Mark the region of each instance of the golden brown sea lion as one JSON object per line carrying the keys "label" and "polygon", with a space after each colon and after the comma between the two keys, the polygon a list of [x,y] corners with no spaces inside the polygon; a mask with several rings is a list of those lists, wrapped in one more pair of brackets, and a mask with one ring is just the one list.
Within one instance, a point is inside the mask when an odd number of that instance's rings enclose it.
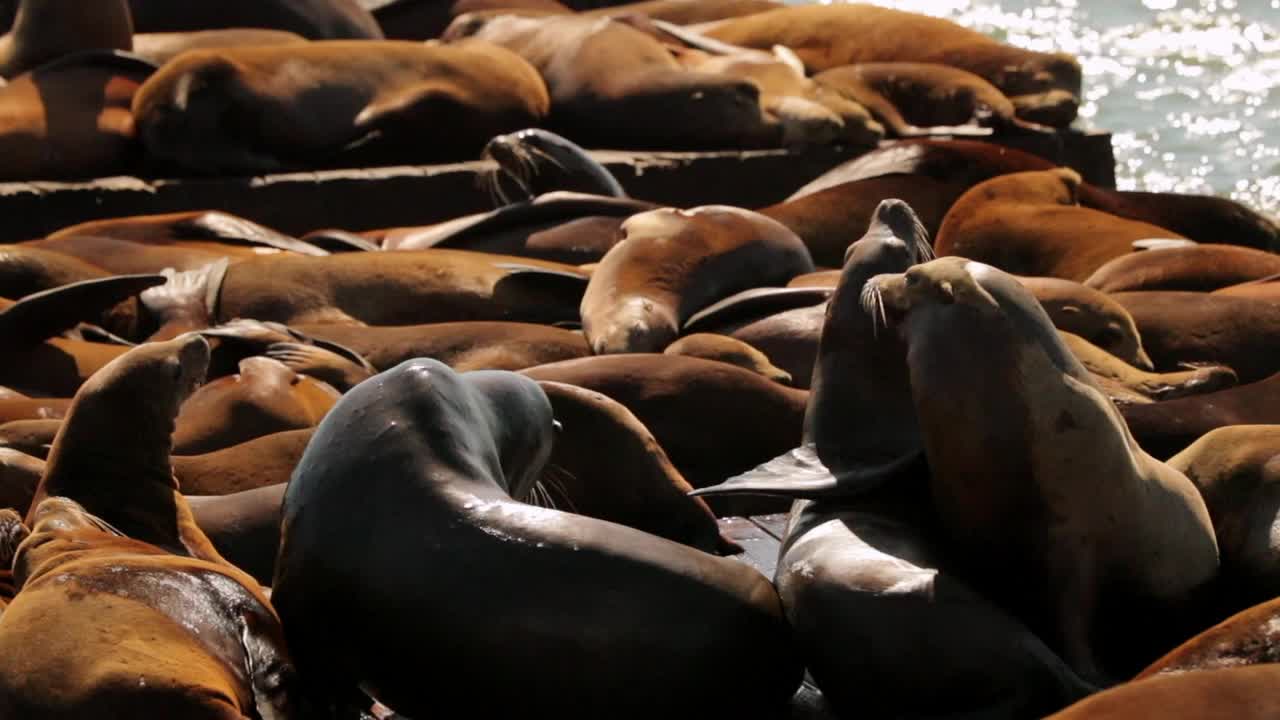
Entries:
{"label": "golden brown sea lion", "polygon": [[[350,162],[393,158],[397,162],[473,157],[492,135],[538,123],[548,112],[546,86],[531,66],[507,50],[479,42],[444,45],[433,43],[332,41],[302,44],[189,51],[164,66],[139,89],[132,108],[140,136],[153,158],[176,164],[184,170],[209,173],[266,172],[292,166],[329,162],[340,156]],[[448,142],[423,143],[420,129],[424,122],[448,137]]]}
{"label": "golden brown sea lion", "polygon": [[1153,677],[1121,685],[1086,699],[1045,720],[1138,720],[1154,717],[1192,717],[1204,720],[1265,720],[1280,715],[1280,694],[1274,690],[1280,681],[1280,665],[1264,665],[1197,671]]}
{"label": "golden brown sea lion", "polygon": [[[869,281],[864,306],[905,339],[912,392],[929,463],[933,500],[946,537],[956,544],[957,556],[984,589],[1026,619],[1085,679],[1105,677],[1096,653],[1095,624],[1099,610],[1129,597],[1144,599],[1144,611],[1187,603],[1218,571],[1218,550],[1207,508],[1187,477],[1148,455],[1138,446],[1113,403],[1104,396],[1061,339],[1032,295],[1010,276],[990,266],[953,256]],[[1021,568],[1015,581],[1002,569],[1013,566]]]}
{"label": "golden brown sea lion", "polygon": [[11,509],[2,509],[0,513],[0,617],[8,603],[12,601],[17,591],[13,578],[12,569],[13,559],[20,544],[29,535],[29,531],[23,522],[21,514]]}
{"label": "golden brown sea lion", "polygon": [[1134,321],[1124,307],[1104,293],[1075,282],[1058,278],[1018,276],[1018,281],[1031,291],[1058,329],[1075,334],[1135,367],[1149,371],[1153,369],[1152,362],[1142,345],[1142,340]]}
{"label": "golden brown sea lion", "polygon": [[582,300],[581,311],[584,332],[595,353],[658,352],[677,337],[682,326],[694,312],[736,292],[765,285],[783,285],[796,275],[813,271],[812,259],[801,241],[784,226],[759,214],[727,206],[708,206],[689,210],[662,209],[630,217],[622,226],[623,239],[609,251],[593,273]]}
{"label": "golden brown sea lion", "polygon": [[1105,264],[1085,280],[1085,284],[1108,293],[1140,291],[1185,291],[1210,292],[1233,285],[1256,280],[1280,273],[1280,258],[1271,252],[1229,245],[1205,244],[1154,250],[1119,257]]}
{"label": "golden brown sea lion", "polygon": [[1057,277],[1081,282],[1108,261],[1135,251],[1134,241],[1180,237],[1172,231],[1079,206],[1077,193],[1081,180],[1077,172],[1064,168],[1048,171],[1017,173],[997,177],[974,186],[955,201],[945,216],[934,243],[938,256],[956,255],[972,259],[1018,275]]}
{"label": "golden brown sea lion", "polygon": [[302,713],[281,626],[259,583],[224,561],[197,526],[174,481],[169,464],[169,438],[180,402],[203,377],[209,351],[204,339],[189,337],[141,346],[98,373],[81,389],[58,436],[29,517],[32,533],[19,548],[12,567],[20,591],[0,622],[0,641],[9,651],[0,656],[0,714],[37,720],[61,717],[298,717]]}
{"label": "golden brown sea lion", "polygon": [[1081,96],[1082,72],[1078,60],[1064,53],[1040,53],[1003,44],[986,35],[943,19],[866,4],[799,5],[717,23],[705,31],[708,36],[733,44],[761,49],[782,45],[794,50],[811,72],[864,62],[926,62],[952,66],[980,75],[1014,100],[1028,106],[1018,112],[1025,117],[1036,115],[1035,108],[1056,106],[1066,95],[1066,112],[1054,113],[1052,125],[1065,126],[1075,118],[1075,107]]}
{"label": "golden brown sea lion", "polygon": [[1235,614],[1183,643],[1145,669],[1135,680],[1164,675],[1175,675],[1198,670],[1209,670],[1280,662],[1280,649],[1275,642],[1276,627],[1280,624],[1280,599],[1272,599]]}

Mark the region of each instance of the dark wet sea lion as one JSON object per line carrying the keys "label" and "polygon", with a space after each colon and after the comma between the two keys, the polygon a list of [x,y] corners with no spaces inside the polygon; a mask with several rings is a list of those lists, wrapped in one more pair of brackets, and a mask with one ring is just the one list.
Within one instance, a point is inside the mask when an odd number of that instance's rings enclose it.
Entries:
{"label": "dark wet sea lion", "polygon": [[515,132],[494,137],[485,146],[481,157],[499,164],[500,175],[495,178],[494,190],[505,201],[510,202],[509,198],[532,199],[550,191],[573,191],[611,197],[626,198],[627,194],[618,181],[609,171],[589,156],[583,148],[564,137],[539,128],[529,128]]}
{"label": "dark wet sea lion", "polygon": [[661,209],[629,218],[622,226],[623,239],[611,249],[593,273],[582,300],[581,311],[584,332],[595,353],[658,352],[677,337],[685,321],[696,311],[736,292],[764,285],[783,285],[794,276],[814,270],[811,258],[801,241],[783,225],[756,213],[727,206],[707,206],[690,210]]}
{"label": "dark wet sea lion", "polygon": [[1010,273],[1082,281],[1111,259],[1135,252],[1134,241],[1153,239],[1179,238],[1174,232],[1145,223],[1129,220],[1078,205],[1079,174],[1072,170],[1063,168],[1048,171],[1017,173],[997,177],[974,186],[958,198],[947,213],[934,242],[938,256],[957,255],[990,264]]}
{"label": "dark wet sea lion", "polygon": [[[340,155],[345,162],[412,161],[471,158],[492,135],[538,123],[549,109],[545,85],[531,66],[505,49],[478,42],[444,45],[436,43],[333,41],[292,45],[193,50],[168,63],[139,89],[132,106],[139,133],[153,161],[164,161],[185,170],[206,173],[265,172],[332,161]],[[418,130],[424,122],[450,138],[448,143],[423,143]]]}
{"label": "dark wet sea lion", "polygon": [[1184,291],[1207,292],[1280,273],[1280,257],[1265,251],[1230,245],[1205,244],[1185,247],[1152,250],[1119,257],[1103,265],[1086,280],[1085,284],[1108,293],[1142,291]]}
{"label": "dark wet sea lion", "polygon": [[1280,301],[1191,292],[1153,291],[1129,293],[1115,293],[1111,296],[1131,314],[1141,334],[1143,344],[1157,369],[1172,370],[1182,363],[1218,363],[1231,366],[1244,384],[1260,380],[1280,370],[1280,358],[1276,354],[1280,346]]}
{"label": "dark wet sea lion", "polygon": [[686,335],[669,345],[663,350],[663,354],[696,357],[731,364],[750,370],[774,381],[789,385],[793,382],[790,374],[772,364],[764,353],[744,342],[726,335],[711,333],[696,333],[691,335]]}
{"label": "dark wet sea lion", "polygon": [[[318,431],[285,493],[283,535],[272,593],[308,683],[339,696],[360,686],[383,704],[407,714],[475,712],[488,716],[516,710],[567,717],[652,717],[654,713],[744,712],[785,705],[800,680],[774,590],[762,576],[737,561],[717,558],[629,528],[521,503],[550,453],[554,420],[550,403],[535,382],[504,372],[455,373],[439,362],[419,358],[396,367],[349,392]],[[767,659],[744,670],[730,661],[750,648],[768,648]],[[334,516],[368,542],[351,543],[333,534]],[[386,519],[352,524],[352,508],[364,505]],[[566,672],[582,684],[571,699],[555,687]],[[374,547],[411,547],[413,552],[393,560]],[[449,649],[447,658],[423,654],[423,643]],[[352,422],[370,412],[393,424]],[[395,600],[363,588],[396,587]],[[407,510],[424,522],[402,523],[394,518]],[[379,485],[377,498],[368,495],[370,478]],[[439,594],[440,582],[457,590]],[[431,671],[424,685],[423,661]]]}
{"label": "dark wet sea lion", "polygon": [[552,103],[549,127],[581,143],[611,147],[707,150],[717,148],[778,147],[782,140],[782,125],[765,117],[759,104],[759,87],[750,81],[684,70],[660,41],[642,31],[605,17],[596,19],[557,15],[532,18],[512,15],[485,16],[470,14],[458,17],[443,36],[450,41],[473,38],[496,43],[522,56],[545,77]]}
{"label": "dark wet sea lion", "polygon": [[259,583],[224,561],[196,525],[169,469],[169,437],[180,402],[203,377],[209,348],[202,338],[190,337],[139,347],[98,373],[81,389],[58,436],[29,517],[32,534],[19,548],[12,567],[20,591],[0,624],[0,641],[11,650],[0,657],[0,711],[7,717],[33,718],[126,716],[223,718],[252,716],[299,717],[301,712],[281,626]]}
{"label": "dark wet sea lion", "polygon": [[[1012,99],[1023,96],[1030,101],[1060,90],[1078,103],[1081,96],[1082,71],[1078,60],[1065,53],[1040,53],[1004,44],[988,36],[943,19],[865,4],[795,6],[720,22],[710,27],[705,33],[716,39],[747,47],[766,49],[779,44],[794,50],[811,73],[863,62],[928,62],[957,67],[985,78]],[[1069,124],[1075,115],[1074,109],[1057,119],[1061,125]]]}
{"label": "dark wet sea lion", "polygon": [[18,181],[84,178],[126,174],[136,170],[143,153],[136,139],[134,118],[129,108],[139,88],[155,70],[155,66],[137,58],[98,51],[90,51],[67,56],[10,80],[0,91],[0,151],[6,159],[0,179]]}
{"label": "dark wet sea lion", "polygon": [[317,325],[301,324],[294,326],[307,334],[341,343],[358,352],[379,370],[386,370],[414,357],[433,357],[460,371],[485,369],[518,370],[543,364],[584,357],[591,354],[585,338],[580,332],[529,323],[469,321],[436,323],[427,325],[370,327],[347,325]]}
{"label": "dark wet sea lion", "polygon": [[1274,691],[1280,679],[1280,665],[1259,665],[1165,675],[1123,684],[1080,702],[1045,720],[1135,720],[1153,717],[1193,717],[1205,720],[1262,720],[1280,715],[1280,695]]}
{"label": "dark wet sea lion", "polygon": [[297,374],[279,362],[262,356],[241,361],[239,374],[217,379],[201,387],[183,405],[177,419],[173,440],[174,453],[184,455],[202,454],[225,448],[270,434],[315,427],[339,398],[339,393],[327,385]]}
{"label": "dark wet sea lion", "polygon": [[13,25],[8,34],[0,38],[0,76],[12,78],[61,57],[83,51],[102,50],[132,50],[133,27],[130,14],[125,0],[105,0],[87,5],[77,0],[19,0]]}
{"label": "dark wet sea lion", "polygon": [[1211,517],[1222,555],[1222,572],[1244,596],[1261,600],[1280,594],[1280,530],[1276,523],[1280,510],[1280,425],[1237,425],[1217,429],[1207,433],[1168,461],[1169,465],[1187,475],[1203,495]]}
{"label": "dark wet sea lion", "polygon": [[[1180,606],[1216,575],[1219,553],[1208,513],[1195,487],[1182,474],[1151,457],[1137,445],[1113,403],[1103,395],[1065,345],[1032,295],[1012,277],[991,267],[956,256],[869,281],[864,305],[905,338],[913,397],[929,464],[933,499],[945,535],[957,544],[957,555],[982,586],[1028,620],[1083,678],[1104,678],[1094,635],[1098,611],[1127,597],[1146,598],[1146,606]],[[1015,582],[994,569],[1009,562],[1023,568]],[[974,361],[973,347],[983,347],[980,364]]]}

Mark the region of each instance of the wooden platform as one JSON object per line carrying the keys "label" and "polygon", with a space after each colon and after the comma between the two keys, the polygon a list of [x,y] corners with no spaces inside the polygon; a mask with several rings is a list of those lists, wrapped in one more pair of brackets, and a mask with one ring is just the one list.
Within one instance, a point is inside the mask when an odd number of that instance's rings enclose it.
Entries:
{"label": "wooden platform", "polygon": [[[425,225],[493,208],[493,202],[480,181],[494,164],[479,161],[455,164],[345,169],[287,173],[256,177],[168,178],[111,177],[79,182],[0,182],[0,243],[40,238],[55,230],[90,220],[131,215],[214,209],[232,213],[296,236],[324,227],[356,231],[384,227]],[[725,203],[755,209],[781,201],[804,184],[858,153],[848,149],[823,147],[800,153],[781,150],[737,152],[628,152],[601,150],[590,153],[605,165],[634,197],[678,207]],[[1064,132],[1057,136],[1021,136],[999,139],[995,142],[1029,151],[1078,170],[1089,183],[1114,187],[1114,162],[1109,133]]]}

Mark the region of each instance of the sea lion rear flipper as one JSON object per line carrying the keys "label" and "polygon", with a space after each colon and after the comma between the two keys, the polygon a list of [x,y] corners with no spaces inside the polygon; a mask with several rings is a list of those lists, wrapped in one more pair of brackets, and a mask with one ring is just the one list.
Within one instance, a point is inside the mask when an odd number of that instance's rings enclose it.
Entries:
{"label": "sea lion rear flipper", "polygon": [[362,251],[373,252],[383,250],[380,246],[364,237],[347,231],[335,229],[324,229],[309,233],[301,238],[301,242],[306,243],[331,253],[336,252]]}
{"label": "sea lion rear flipper", "polygon": [[147,289],[140,296],[143,305],[156,319],[161,327],[171,321],[184,320],[204,323],[206,327],[216,319],[218,299],[229,261],[226,257],[198,269],[179,273],[167,268],[163,273],[168,281],[163,285]]}
{"label": "sea lion rear flipper", "polygon": [[173,227],[175,231],[189,233],[191,238],[210,239],[222,242],[268,247],[310,256],[326,256],[328,252],[315,245],[291,237],[243,218],[217,211],[210,211],[176,222]]}
{"label": "sea lion rear flipper", "polygon": [[93,319],[120,302],[165,282],[165,276],[156,274],[116,276],[73,283],[31,294],[0,312],[0,337],[7,342],[35,342],[56,336],[85,320]]}
{"label": "sea lion rear flipper", "polygon": [[427,107],[434,103],[452,105],[458,104],[456,93],[450,85],[439,80],[429,80],[414,86],[400,90],[393,95],[375,98],[354,119],[354,128],[362,137],[351,144],[355,145],[361,143],[373,133],[379,130],[392,119],[404,113],[410,108],[421,105]]}

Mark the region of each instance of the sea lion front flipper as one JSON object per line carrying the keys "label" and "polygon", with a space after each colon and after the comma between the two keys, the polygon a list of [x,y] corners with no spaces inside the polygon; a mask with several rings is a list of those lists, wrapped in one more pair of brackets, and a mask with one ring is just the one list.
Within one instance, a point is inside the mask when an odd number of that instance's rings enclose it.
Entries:
{"label": "sea lion front flipper", "polygon": [[92,319],[124,300],[154,288],[165,282],[165,275],[143,274],[108,277],[78,282],[30,294],[0,312],[0,337],[7,342],[36,342],[56,336],[86,320]]}
{"label": "sea lion front flipper", "polygon": [[876,466],[852,468],[839,473],[832,472],[818,457],[815,444],[807,443],[752,470],[731,478],[720,484],[694,490],[690,496],[707,496],[741,494],[777,496],[795,499],[847,499],[859,496],[876,488],[916,461],[919,454],[911,453]]}
{"label": "sea lion front flipper", "polygon": [[164,285],[152,287],[141,293],[140,298],[143,305],[155,318],[162,331],[168,326],[181,324],[184,330],[196,330],[208,327],[216,318],[218,300],[229,262],[226,257],[195,270],[178,272],[168,268],[162,273],[168,280]]}

